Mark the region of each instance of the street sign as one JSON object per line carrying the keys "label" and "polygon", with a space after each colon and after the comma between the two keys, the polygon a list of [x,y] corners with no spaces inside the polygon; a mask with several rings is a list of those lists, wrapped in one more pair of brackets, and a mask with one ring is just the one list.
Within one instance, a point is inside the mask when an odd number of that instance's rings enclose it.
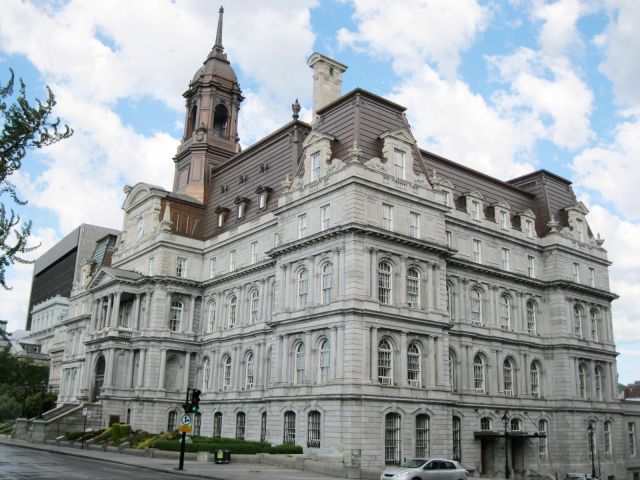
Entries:
{"label": "street sign", "polygon": [[85,418],[88,414],[88,408],[86,407],[84,407],[82,411],[82,414]]}
{"label": "street sign", "polygon": [[184,426],[189,426],[189,428],[192,424],[192,416],[189,414],[183,414],[181,417],[181,425]]}
{"label": "street sign", "polygon": [[180,425],[178,429],[180,433],[188,433],[192,432],[192,426],[190,425]]}

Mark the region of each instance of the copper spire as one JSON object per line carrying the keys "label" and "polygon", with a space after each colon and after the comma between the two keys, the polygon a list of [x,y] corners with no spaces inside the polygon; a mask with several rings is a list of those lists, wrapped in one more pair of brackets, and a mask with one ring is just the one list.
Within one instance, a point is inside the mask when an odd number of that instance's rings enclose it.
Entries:
{"label": "copper spire", "polygon": [[224,9],[222,5],[219,10],[219,15],[217,29],[216,40],[214,46],[214,51],[222,53],[224,49],[222,43],[222,37],[223,17]]}

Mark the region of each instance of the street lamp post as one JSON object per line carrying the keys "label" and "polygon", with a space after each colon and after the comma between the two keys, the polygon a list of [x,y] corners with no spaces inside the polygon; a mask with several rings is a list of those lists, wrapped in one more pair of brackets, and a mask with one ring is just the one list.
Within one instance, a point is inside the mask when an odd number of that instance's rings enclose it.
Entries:
{"label": "street lamp post", "polygon": [[594,449],[594,429],[592,424],[589,424],[588,428],[589,442],[589,447],[592,466],[592,474],[591,472],[592,479],[595,478],[595,470]]}
{"label": "street lamp post", "polygon": [[504,425],[505,450],[505,478],[508,479],[510,478],[510,474],[508,458],[508,438],[509,434],[508,429],[508,425],[509,419],[508,414],[508,410],[505,410],[505,412],[501,419]]}

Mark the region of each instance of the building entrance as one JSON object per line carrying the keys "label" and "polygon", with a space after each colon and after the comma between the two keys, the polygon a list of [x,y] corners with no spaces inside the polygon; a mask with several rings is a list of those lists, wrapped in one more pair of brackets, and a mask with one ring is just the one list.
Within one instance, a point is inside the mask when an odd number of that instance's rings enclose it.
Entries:
{"label": "building entrance", "polygon": [[481,461],[480,470],[482,475],[492,475],[496,472],[495,463],[495,457],[496,443],[495,439],[491,438],[482,438],[481,441],[481,453],[480,457]]}

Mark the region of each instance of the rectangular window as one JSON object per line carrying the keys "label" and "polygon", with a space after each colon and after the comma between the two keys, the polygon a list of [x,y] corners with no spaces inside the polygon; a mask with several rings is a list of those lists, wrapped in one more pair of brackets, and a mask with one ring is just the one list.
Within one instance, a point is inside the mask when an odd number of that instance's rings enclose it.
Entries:
{"label": "rectangular window", "polygon": [[236,267],[236,250],[231,250],[229,253],[229,271],[231,272],[235,271]]}
{"label": "rectangular window", "polygon": [[321,207],[321,231],[329,229],[331,225],[331,214],[330,205],[326,205]]}
{"label": "rectangular window", "polygon": [[259,200],[259,209],[263,209],[266,207],[267,193],[268,192],[264,191],[260,193]]}
{"label": "rectangular window", "polygon": [[219,228],[223,226],[224,222],[224,213],[219,213],[218,216],[218,226]]}
{"label": "rectangular window", "polygon": [[636,455],[636,442],[635,423],[628,423],[628,436],[629,448],[630,456],[635,457]]}
{"label": "rectangular window", "polygon": [[216,260],[216,258],[215,257],[210,259],[209,278],[213,278],[215,274]]}
{"label": "rectangular window", "polygon": [[500,211],[500,225],[502,229],[507,229],[508,227],[508,213],[505,211]]}
{"label": "rectangular window", "polygon": [[291,411],[287,411],[284,415],[284,423],[283,444],[288,445],[295,445],[295,413]]}
{"label": "rectangular window", "polygon": [[303,214],[298,216],[298,239],[302,238],[306,235],[307,229],[307,214]]}
{"label": "rectangular window", "polygon": [[213,438],[221,438],[222,424],[222,413],[218,412],[217,411],[214,415],[213,432]]}
{"label": "rectangular window", "polygon": [[246,416],[247,415],[243,412],[239,412],[236,417],[236,434],[235,438],[238,439],[243,440],[245,436]]}
{"label": "rectangular window", "polygon": [[480,220],[480,202],[476,201],[477,200],[472,200],[471,205],[472,214],[472,218],[475,220]]}
{"label": "rectangular window", "polygon": [[382,204],[382,228],[389,230],[393,230],[393,206],[386,204]]}
{"label": "rectangular window", "polygon": [[180,278],[186,278],[187,274],[187,258],[181,257],[177,257],[176,268],[176,276]]}
{"label": "rectangular window", "polygon": [[246,203],[242,202],[238,204],[238,218],[241,219],[244,217],[245,213],[245,204]]}
{"label": "rectangular window", "polygon": [[446,243],[449,248],[452,248],[452,232],[448,231],[446,231]]}
{"label": "rectangular window", "polygon": [[311,180],[314,181],[319,179],[320,177],[320,154],[321,153],[317,152],[311,155],[312,167],[312,176]]}
{"label": "rectangular window", "polygon": [[531,278],[535,278],[535,257],[533,256],[529,256],[527,257],[528,261],[528,276]]}
{"label": "rectangular window", "polygon": [[149,260],[149,274],[147,275],[151,276],[155,275],[154,262],[154,257],[151,257]]}
{"label": "rectangular window", "polygon": [[321,417],[319,412],[315,411],[308,414],[308,437],[307,446],[311,448],[320,448],[321,444],[320,440],[321,426]]}
{"label": "rectangular window", "polygon": [[436,197],[439,202],[444,205],[448,207],[451,203],[451,196],[449,192],[445,190],[441,190],[436,192]]}
{"label": "rectangular window", "polygon": [[584,225],[582,221],[581,220],[577,220],[576,222],[577,232],[578,241],[580,242],[584,242]]}
{"label": "rectangular window", "polygon": [[525,233],[528,238],[533,238],[533,221],[531,220],[525,220]]}
{"label": "rectangular window", "polygon": [[473,261],[477,263],[481,263],[482,257],[481,252],[482,254],[482,244],[480,240],[474,239],[473,240]]}
{"label": "rectangular window", "polygon": [[251,264],[253,264],[257,263],[258,259],[258,243],[257,241],[251,243]]}
{"label": "rectangular window", "polygon": [[510,268],[510,254],[509,249],[505,248],[501,248],[501,268],[507,272]]}
{"label": "rectangular window", "polygon": [[426,414],[421,414],[416,417],[415,446],[415,453],[416,457],[421,458],[428,458],[429,454],[429,418]]}
{"label": "rectangular window", "polygon": [[396,149],[394,151],[395,171],[395,175],[397,178],[404,179],[405,177],[405,152],[400,150]]}
{"label": "rectangular window", "polygon": [[589,268],[589,284],[591,287],[595,287],[595,269],[593,268]]}
{"label": "rectangular window", "polygon": [[420,236],[420,216],[419,214],[414,212],[410,212],[410,229],[409,233],[412,238],[419,238]]}
{"label": "rectangular window", "polygon": [[572,267],[573,269],[573,281],[577,283],[581,282],[580,281],[580,267],[578,263],[574,262]]}
{"label": "rectangular window", "polygon": [[452,424],[453,450],[452,454],[453,460],[457,461],[461,461],[461,422],[460,417],[454,416]]}

